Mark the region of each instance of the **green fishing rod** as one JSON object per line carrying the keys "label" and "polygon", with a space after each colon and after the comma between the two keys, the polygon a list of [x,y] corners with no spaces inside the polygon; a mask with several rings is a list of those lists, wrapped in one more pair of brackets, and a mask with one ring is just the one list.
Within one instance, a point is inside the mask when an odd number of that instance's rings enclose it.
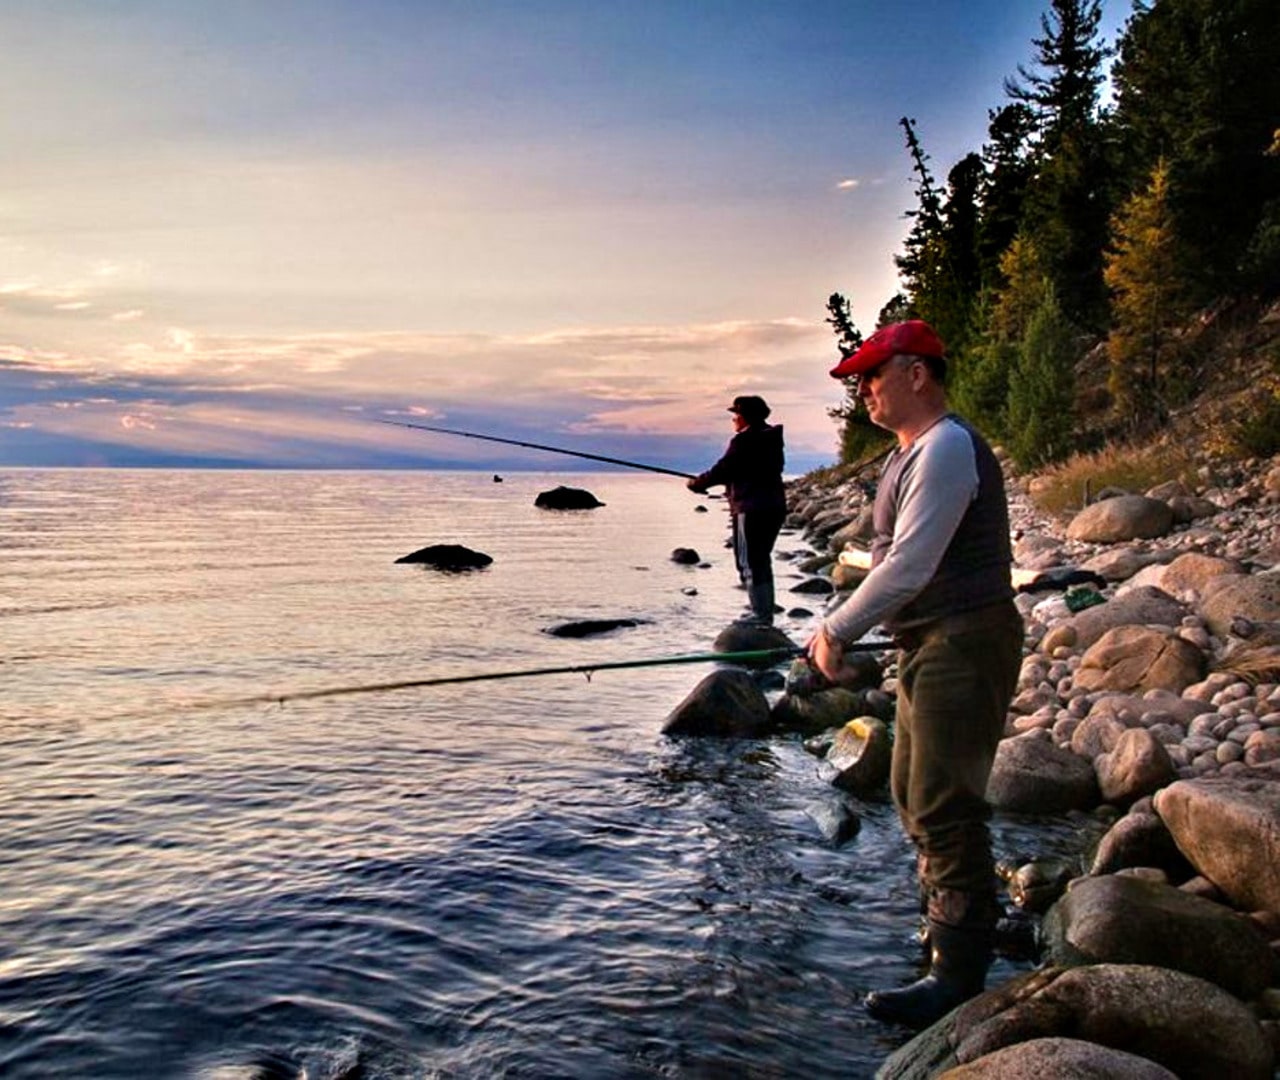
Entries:
{"label": "green fishing rod", "polygon": [[[133,718],[175,711],[198,711],[268,705],[283,706],[291,702],[518,678],[564,674],[583,674],[589,681],[595,672],[669,665],[713,662],[768,666],[805,655],[805,649],[796,644],[768,649],[686,654],[663,657],[476,673],[472,674],[409,679],[321,688],[188,703],[170,709],[124,714],[109,719]],[[893,642],[871,641],[846,646],[845,652],[893,649]]]}
{"label": "green fishing rod", "polygon": [[378,423],[437,433],[452,435],[556,453],[619,465],[642,470],[690,479],[695,475],[663,467],[612,457],[543,444],[488,435],[456,429],[387,419],[376,419]]}

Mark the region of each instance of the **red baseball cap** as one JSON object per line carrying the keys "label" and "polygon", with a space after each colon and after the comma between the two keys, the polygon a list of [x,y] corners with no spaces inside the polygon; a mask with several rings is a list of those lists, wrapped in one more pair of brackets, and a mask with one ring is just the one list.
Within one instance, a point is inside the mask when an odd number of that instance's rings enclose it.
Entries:
{"label": "red baseball cap", "polygon": [[938,357],[944,357],[945,346],[932,327],[922,320],[910,320],[884,326],[871,335],[854,353],[846,357],[829,372],[832,377],[842,378],[865,374],[898,354]]}

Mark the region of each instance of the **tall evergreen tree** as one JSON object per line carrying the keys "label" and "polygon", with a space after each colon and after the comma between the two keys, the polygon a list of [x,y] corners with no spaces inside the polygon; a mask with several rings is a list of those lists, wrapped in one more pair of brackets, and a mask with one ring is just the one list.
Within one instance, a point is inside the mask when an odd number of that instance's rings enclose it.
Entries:
{"label": "tall evergreen tree", "polygon": [[[1280,17],[1274,0],[1162,0],[1158,3],[1138,2],[1121,41],[1113,76],[1116,92],[1116,117],[1131,151],[1132,186],[1143,183],[1160,157],[1168,162],[1169,205],[1185,250],[1184,266],[1201,301],[1235,289],[1280,281],[1280,249],[1266,242],[1266,233],[1280,228],[1280,158],[1266,154],[1280,124]],[[1251,259],[1241,256],[1252,245]]]}
{"label": "tall evergreen tree", "polygon": [[982,150],[984,172],[979,192],[980,214],[977,240],[980,280],[985,288],[1000,288],[1003,284],[999,269],[1000,260],[1017,234],[1021,223],[1028,186],[1034,174],[1030,142],[1034,129],[1034,114],[1026,104],[1012,103],[989,112],[988,139]]}
{"label": "tall evergreen tree", "polygon": [[1040,302],[1030,314],[1017,347],[1017,358],[1010,376],[1008,403],[1008,429],[1007,446],[1016,463],[1023,468],[1037,467],[1065,458],[1071,449],[1074,430],[1074,365],[1079,349],[1079,333],[1063,315],[1051,285],[1042,290]]}
{"label": "tall evergreen tree", "polygon": [[1006,94],[1032,111],[1036,127],[1036,173],[1029,190],[1021,227],[1033,233],[1066,315],[1082,325],[1100,328],[1105,322],[1105,290],[1101,279],[1102,255],[1110,212],[1109,175],[1104,131],[1097,115],[1098,94],[1108,50],[1098,42],[1101,0],[1050,0],[1050,12],[1041,17],[1042,36],[1034,39],[1036,69],[1018,68],[1020,80],[1005,80]]}
{"label": "tall evergreen tree", "polygon": [[[839,424],[840,460],[845,463],[860,461],[878,448],[885,441],[885,434],[872,423],[860,398],[852,392],[853,381],[846,381],[845,400],[838,406],[828,409],[828,415]],[[832,328],[837,340],[837,348],[841,359],[853,354],[862,344],[863,336],[853,323],[849,302],[841,293],[834,293],[828,299],[826,306],[829,315],[825,320]]]}

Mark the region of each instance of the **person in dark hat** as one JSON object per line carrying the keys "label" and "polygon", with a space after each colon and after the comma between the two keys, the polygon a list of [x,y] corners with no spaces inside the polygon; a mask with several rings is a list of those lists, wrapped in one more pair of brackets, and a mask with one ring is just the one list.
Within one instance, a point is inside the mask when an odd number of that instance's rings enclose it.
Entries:
{"label": "person in dark hat", "polygon": [[852,378],[872,421],[898,438],[882,470],[873,508],[872,569],[855,592],[826,617],[807,647],[812,663],[830,678],[840,669],[842,650],[878,625],[894,636],[899,649],[891,792],[904,828],[917,852],[917,871],[930,948],[930,973],[903,989],[870,992],[865,1007],[878,1018],[924,1028],[984,988],[999,913],[985,791],[1019,672],[1024,629],[1013,600],[1009,520],[1002,471],[989,445],[947,407],[944,344],[927,322],[912,320],[883,327],[830,372],[836,378]]}
{"label": "person in dark hat", "polygon": [[771,411],[763,398],[753,395],[736,396],[729,407],[735,431],[723,456],[708,470],[687,482],[690,490],[701,494],[714,485],[724,485],[731,510],[733,546],[738,572],[747,591],[753,619],[764,625],[771,625],[774,613],[774,584],[771,558],[773,547],[787,513],[782,476],[785,462],[782,426],[766,423]]}

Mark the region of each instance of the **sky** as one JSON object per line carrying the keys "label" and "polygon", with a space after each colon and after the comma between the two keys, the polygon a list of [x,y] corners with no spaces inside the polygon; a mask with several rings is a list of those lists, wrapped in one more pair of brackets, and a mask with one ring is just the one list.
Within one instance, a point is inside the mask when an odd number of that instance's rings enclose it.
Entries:
{"label": "sky", "polygon": [[[1003,80],[1032,62],[1045,0],[517,0],[4,0],[0,19],[0,466],[167,466],[576,468],[577,459],[406,429],[385,420],[453,427],[696,472],[711,465],[733,432],[725,408],[737,393],[762,394],[785,429],[790,472],[834,462],[842,386],[826,374],[838,358],[824,304],[834,291],[844,294],[864,335],[898,287],[895,262],[915,193],[899,118],[912,117],[937,179],[985,140],[988,110],[1004,103]],[[1130,11],[1127,1],[1107,0],[1103,31],[1110,42]]]}

